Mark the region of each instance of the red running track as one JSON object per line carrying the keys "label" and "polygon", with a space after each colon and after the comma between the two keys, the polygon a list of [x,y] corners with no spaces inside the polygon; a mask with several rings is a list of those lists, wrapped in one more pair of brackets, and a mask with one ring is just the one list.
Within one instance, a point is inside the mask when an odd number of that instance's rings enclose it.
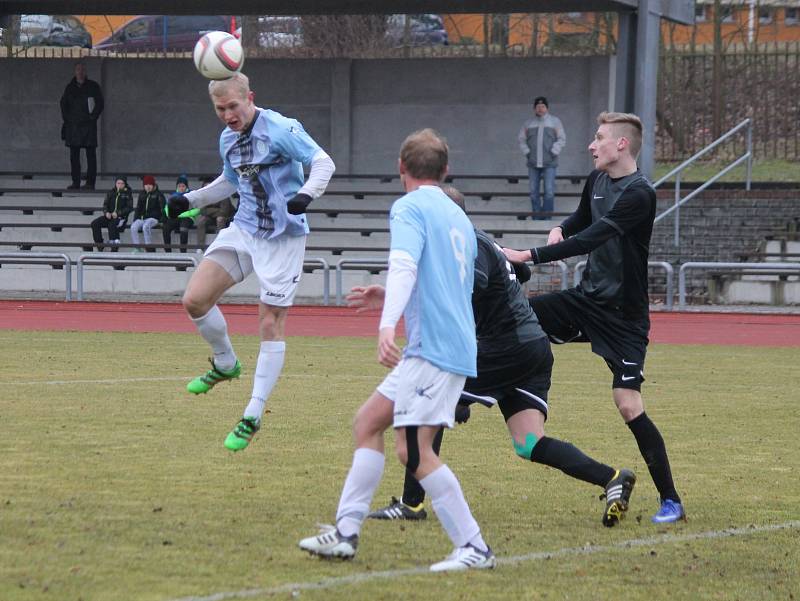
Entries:
{"label": "red running track", "polygon": [[[110,303],[35,301],[0,301],[0,329],[149,332],[196,332],[179,303]],[[700,313],[654,312],[651,316],[651,343],[706,344],[793,347],[800,346],[800,314]],[[377,312],[357,314],[354,310],[342,307],[296,306],[290,310],[287,322],[287,336],[372,336],[376,334],[379,316]],[[257,307],[249,305],[222,305],[231,334],[257,335]]]}

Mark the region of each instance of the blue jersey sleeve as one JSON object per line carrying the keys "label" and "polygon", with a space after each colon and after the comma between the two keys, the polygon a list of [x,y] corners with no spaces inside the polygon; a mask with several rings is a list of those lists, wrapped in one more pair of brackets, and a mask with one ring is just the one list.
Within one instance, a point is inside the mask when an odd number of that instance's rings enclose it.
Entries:
{"label": "blue jersey sleeve", "polygon": [[391,250],[401,250],[406,252],[418,263],[421,257],[425,243],[425,231],[424,220],[419,207],[409,202],[405,198],[401,198],[393,205],[390,215]]}
{"label": "blue jersey sleeve", "polygon": [[285,119],[285,123],[283,123],[281,129],[277,134],[273,134],[273,143],[280,151],[282,155],[299,162],[306,166],[310,165],[313,157],[321,148],[305,130],[301,124],[296,120],[292,119]]}
{"label": "blue jersey sleeve", "polygon": [[226,155],[223,135],[220,138],[220,148],[219,148],[221,157],[223,160],[223,172],[222,172],[226,179],[238,187],[239,182],[238,177],[236,173],[230,163]]}

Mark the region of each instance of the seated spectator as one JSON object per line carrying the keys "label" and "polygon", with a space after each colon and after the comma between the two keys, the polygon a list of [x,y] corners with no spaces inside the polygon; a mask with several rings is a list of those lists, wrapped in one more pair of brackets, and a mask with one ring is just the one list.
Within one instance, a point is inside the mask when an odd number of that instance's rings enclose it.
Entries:
{"label": "seated spectator", "polygon": [[117,251],[120,240],[120,233],[124,228],[133,203],[133,191],[128,185],[126,176],[118,176],[112,189],[106,194],[103,204],[102,215],[91,222],[93,237],[98,249],[102,251],[105,247],[101,231],[101,227],[107,227],[108,233],[108,244],[112,246],[112,251]]}
{"label": "seated spectator", "polygon": [[[165,216],[163,222],[163,237],[166,252],[171,252],[171,236],[174,231],[178,230],[181,247],[181,252],[186,252],[186,246],[188,242],[189,229],[193,223],[192,218],[169,218]],[[188,193],[190,190],[188,183],[188,177],[185,175],[180,175],[176,181],[175,193]]]}
{"label": "seated spectator", "polygon": [[[226,198],[219,202],[204,206],[195,221],[197,229],[197,244],[204,247],[209,223],[214,225],[214,234],[227,227],[235,212],[234,205],[231,198]],[[214,178],[207,177],[200,180],[203,186],[212,182]]]}
{"label": "seated spectator", "polygon": [[[131,226],[132,244],[140,245],[139,233],[143,232],[144,242],[147,246],[152,244],[152,230],[161,220],[165,203],[164,195],[158,188],[155,178],[151,175],[145,175],[142,179],[144,189],[139,195]],[[155,252],[154,248],[148,248],[147,252]],[[137,252],[141,249],[136,248],[133,252]]]}

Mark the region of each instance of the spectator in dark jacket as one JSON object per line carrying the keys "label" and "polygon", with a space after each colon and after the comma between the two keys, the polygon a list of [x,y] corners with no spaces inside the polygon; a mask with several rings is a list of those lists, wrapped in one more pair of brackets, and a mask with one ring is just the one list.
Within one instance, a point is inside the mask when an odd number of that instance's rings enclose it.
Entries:
{"label": "spectator in dark jacket", "polygon": [[115,248],[111,250],[117,250],[116,245],[120,243],[119,233],[123,228],[132,207],[133,199],[133,192],[128,185],[126,176],[118,176],[112,189],[107,193],[103,203],[103,214],[91,222],[94,241],[97,245],[99,250],[103,250],[104,246],[101,231],[101,227],[107,227],[109,236],[109,243]]}
{"label": "spectator in dark jacket", "polygon": [[[163,239],[166,246],[165,252],[171,252],[171,235],[175,230],[179,230],[179,236],[181,247],[181,252],[186,252],[186,247],[188,240],[189,229],[193,223],[192,218],[170,218],[165,216],[163,223]],[[184,194],[190,191],[188,179],[187,175],[181,175],[177,177],[175,191]]]}
{"label": "spectator in dark jacket", "polygon": [[[132,244],[140,244],[139,232],[143,232],[145,244],[152,245],[152,230],[161,220],[165,203],[164,195],[158,188],[155,178],[151,175],[145,175],[142,179],[144,189],[139,195],[131,226]],[[154,248],[147,248],[148,252],[155,252]],[[134,249],[135,253],[140,249]]]}
{"label": "spectator in dark jacket", "polygon": [[87,165],[85,189],[94,189],[96,177],[97,122],[104,108],[104,102],[102,92],[98,83],[87,78],[85,65],[80,62],[75,65],[73,78],[66,87],[60,101],[63,124],[60,136],[70,150],[71,176],[72,182],[66,189],[79,189],[81,179],[80,149],[84,147],[87,158]]}

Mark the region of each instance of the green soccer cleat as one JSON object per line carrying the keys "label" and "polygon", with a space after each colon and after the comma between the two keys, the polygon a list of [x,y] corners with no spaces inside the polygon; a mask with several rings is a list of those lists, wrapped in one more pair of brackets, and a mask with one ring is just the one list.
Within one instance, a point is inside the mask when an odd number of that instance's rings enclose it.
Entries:
{"label": "green soccer cleat", "polygon": [[243,417],[225,439],[224,446],[228,449],[234,452],[244,450],[249,444],[253,437],[260,428],[260,420],[253,417]]}
{"label": "green soccer cleat", "polygon": [[233,369],[226,372],[218,369],[214,364],[213,359],[209,358],[212,368],[203,375],[195,378],[187,384],[187,389],[190,393],[197,394],[205,394],[217,384],[224,381],[228,381],[240,377],[242,368],[238,358]]}

